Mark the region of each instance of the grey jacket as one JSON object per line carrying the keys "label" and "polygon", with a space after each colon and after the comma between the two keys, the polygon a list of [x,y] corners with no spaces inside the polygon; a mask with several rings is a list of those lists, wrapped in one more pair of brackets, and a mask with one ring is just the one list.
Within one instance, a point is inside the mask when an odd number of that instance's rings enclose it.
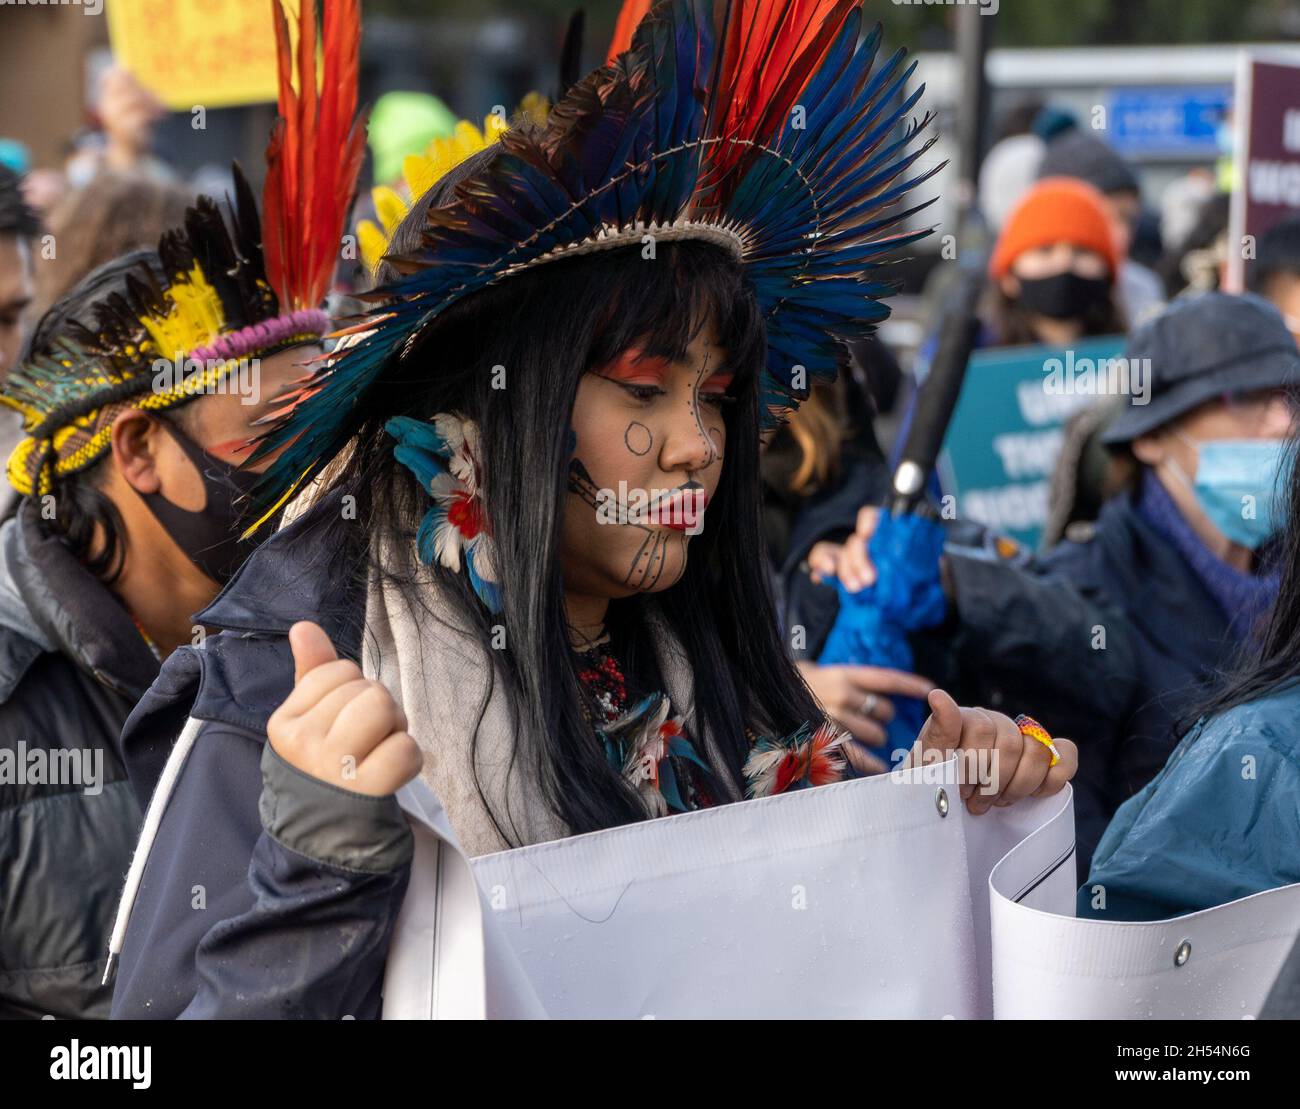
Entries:
{"label": "grey jacket", "polygon": [[106,1017],[110,992],[99,984],[108,929],[141,814],[118,747],[120,729],[130,710],[157,673],[158,666],[122,605],[43,527],[37,503],[24,500],[16,517],[0,527],[0,1017]]}

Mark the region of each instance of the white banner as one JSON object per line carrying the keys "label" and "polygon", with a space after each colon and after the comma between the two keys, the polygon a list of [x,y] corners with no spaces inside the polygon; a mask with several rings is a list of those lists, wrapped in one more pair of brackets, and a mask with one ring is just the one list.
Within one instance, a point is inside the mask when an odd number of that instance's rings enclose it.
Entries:
{"label": "white banner", "polygon": [[1070,791],[972,817],[961,804],[951,763],[700,811],[466,861],[433,794],[418,781],[398,794],[417,834],[412,877],[391,948],[385,986],[385,1018],[509,1017],[706,1018],[1248,1017],[1256,1015],[1300,927],[1300,885],[1167,922],[1127,924],[1074,919],[1073,815]]}

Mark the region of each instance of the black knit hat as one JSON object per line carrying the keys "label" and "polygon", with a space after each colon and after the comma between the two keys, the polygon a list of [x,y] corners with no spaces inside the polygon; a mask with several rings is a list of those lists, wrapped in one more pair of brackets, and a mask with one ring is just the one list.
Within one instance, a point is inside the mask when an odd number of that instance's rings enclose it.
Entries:
{"label": "black knit hat", "polygon": [[1138,178],[1126,160],[1100,139],[1081,130],[1071,130],[1060,135],[1048,144],[1038,174],[1040,178],[1059,176],[1074,177],[1084,180],[1104,194],[1122,191],[1139,191]]}

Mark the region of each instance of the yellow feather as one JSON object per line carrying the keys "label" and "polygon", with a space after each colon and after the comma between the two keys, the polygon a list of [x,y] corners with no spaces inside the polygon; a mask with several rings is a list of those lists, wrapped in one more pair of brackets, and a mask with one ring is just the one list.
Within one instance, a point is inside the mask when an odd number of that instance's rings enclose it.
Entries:
{"label": "yellow feather", "polygon": [[402,220],[410,210],[410,205],[391,187],[381,185],[372,190],[372,195],[379,220],[385,232],[390,238]]}
{"label": "yellow feather", "polygon": [[32,491],[32,485],[27,472],[29,457],[37,445],[35,440],[28,438],[24,438],[15,447],[9,456],[6,469],[6,473],[11,486],[22,495],[30,495]]}
{"label": "yellow feather", "polygon": [[248,539],[283,506],[289,501],[291,497],[299,491],[301,485],[309,470],[304,470],[303,472],[262,516],[252,524],[241,534],[240,539]]}
{"label": "yellow feather", "polygon": [[[423,154],[410,154],[404,159],[402,173],[409,199],[404,198],[390,187],[381,185],[372,189],[372,196],[382,229],[370,220],[359,221],[357,230],[363,261],[372,274],[386,251],[397,226],[411,209],[413,202],[421,197],[440,179],[467,159],[494,144],[510,126],[505,116],[493,113],[485,117],[482,131],[468,119],[457,122],[451,137],[432,140]],[[536,124],[544,124],[551,108],[548,99],[540,93],[530,92],[521,100],[520,111]]]}
{"label": "yellow feather", "polygon": [[140,320],[162,356],[177,358],[211,342],[223,331],[224,315],[219,297],[196,262],[189,274],[178,277],[165,294],[170,306],[166,315],[145,317]]}
{"label": "yellow feather", "polygon": [[387,249],[389,238],[381,228],[371,220],[366,219],[360,221],[357,226],[358,242],[363,262],[368,272],[374,274]]}
{"label": "yellow feather", "polygon": [[550,102],[546,96],[536,91],[531,91],[523,97],[519,109],[534,123],[540,126],[546,124],[550,110]]}

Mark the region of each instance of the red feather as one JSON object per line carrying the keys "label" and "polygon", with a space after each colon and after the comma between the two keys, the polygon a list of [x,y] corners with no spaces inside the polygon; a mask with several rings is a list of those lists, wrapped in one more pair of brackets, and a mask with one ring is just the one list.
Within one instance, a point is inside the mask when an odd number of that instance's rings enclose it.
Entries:
{"label": "red feather", "polygon": [[717,71],[710,80],[711,106],[708,134],[740,141],[718,144],[711,158],[710,175],[717,179],[755,152],[744,143],[764,134],[775,134],[792,111],[812,74],[859,0],[730,0],[731,12],[726,22],[727,38]]}
{"label": "red feather", "polygon": [[819,727],[809,743],[809,753],[808,780],[811,785],[816,786],[841,781],[846,765],[845,760],[840,748],[842,737],[838,729],[828,722]]}
{"label": "red feather", "polygon": [[[359,0],[333,0],[325,5],[322,39],[323,62],[318,82],[316,0],[300,0],[297,18],[298,40],[295,60],[287,28],[288,10],[283,0],[271,0],[277,45],[279,116],[267,150],[267,175],[263,195],[264,248],[268,278],[279,297],[281,312],[320,306],[328,292],[364,153],[365,123],[357,114],[360,32]],[[298,79],[296,94],[292,84],[295,71]]]}
{"label": "red feather", "polygon": [[652,0],[624,0],[618,17],[606,60],[608,65],[620,54],[629,50],[635,28],[650,8]]}

